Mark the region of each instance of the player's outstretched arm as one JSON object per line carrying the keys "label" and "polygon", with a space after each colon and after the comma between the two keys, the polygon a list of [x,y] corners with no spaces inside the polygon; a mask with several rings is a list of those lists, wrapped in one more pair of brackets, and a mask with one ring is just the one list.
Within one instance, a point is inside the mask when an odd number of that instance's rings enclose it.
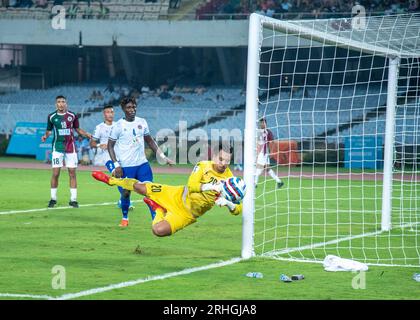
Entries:
{"label": "player's outstretched arm", "polygon": [[154,139],[149,135],[145,135],[144,138],[145,141],[154,152],[159,157],[169,165],[172,166],[176,163],[175,162],[168,158],[167,158],[163,152],[158,146]]}
{"label": "player's outstretched arm", "polygon": [[222,191],[222,185],[220,182],[215,184],[211,183],[201,184],[201,188],[200,188],[202,192],[209,191],[213,191],[218,192],[218,193]]}
{"label": "player's outstretched arm", "polygon": [[98,131],[98,126],[96,126],[94,132],[92,136],[92,138],[89,143],[90,147],[93,148],[97,148],[99,143],[98,135],[99,129]]}
{"label": "player's outstretched arm", "polygon": [[80,128],[75,128],[75,129],[78,134],[83,136],[89,139],[90,141],[92,138],[92,134],[91,134]]}

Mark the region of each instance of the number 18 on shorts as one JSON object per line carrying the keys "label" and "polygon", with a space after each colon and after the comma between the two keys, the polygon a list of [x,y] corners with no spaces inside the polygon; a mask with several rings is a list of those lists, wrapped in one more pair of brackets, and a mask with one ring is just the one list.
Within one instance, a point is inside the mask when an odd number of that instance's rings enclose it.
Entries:
{"label": "number 18 on shorts", "polygon": [[77,153],[64,153],[53,151],[52,156],[52,167],[55,168],[60,168],[64,166],[63,162],[65,162],[65,166],[68,168],[76,168],[78,163]]}

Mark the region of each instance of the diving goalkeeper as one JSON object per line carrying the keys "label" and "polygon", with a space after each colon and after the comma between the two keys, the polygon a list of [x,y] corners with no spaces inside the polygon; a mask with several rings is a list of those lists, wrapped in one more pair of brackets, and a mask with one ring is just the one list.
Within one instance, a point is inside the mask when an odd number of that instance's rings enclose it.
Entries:
{"label": "diving goalkeeper", "polygon": [[152,223],[152,230],[155,235],[160,237],[169,236],[189,225],[196,222],[197,218],[201,216],[212,208],[215,204],[221,207],[226,206],[232,215],[239,215],[242,211],[242,204],[236,204],[218,195],[222,189],[221,181],[234,176],[228,166],[230,162],[232,154],[232,150],[222,146],[218,146],[214,151],[211,161],[200,161],[194,168],[188,180],[187,186],[173,186],[154,183],[142,183],[135,179],[126,178],[122,179],[111,177],[102,172],[94,171],[92,174],[94,178],[107,184],[113,186],[119,186],[127,190],[133,190],[138,193],[145,196],[144,201],[147,204],[157,213]]}

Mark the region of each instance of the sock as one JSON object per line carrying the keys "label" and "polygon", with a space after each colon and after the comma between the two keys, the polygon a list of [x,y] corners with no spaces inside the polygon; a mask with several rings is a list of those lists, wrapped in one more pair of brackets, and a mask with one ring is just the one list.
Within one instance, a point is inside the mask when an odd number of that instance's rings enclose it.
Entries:
{"label": "sock", "polygon": [[263,170],[264,169],[257,168],[256,170],[255,181],[256,186],[258,183],[259,176],[260,176]]}
{"label": "sock", "polygon": [[51,199],[53,200],[57,200],[57,188],[51,188]]}
{"label": "sock", "polygon": [[128,214],[130,201],[130,197],[126,198],[121,197],[121,209],[122,211],[123,219],[128,220]]}
{"label": "sock", "polygon": [[281,179],[276,175],[272,169],[271,168],[268,172],[271,177],[275,180],[276,180],[277,183],[280,183],[281,181]]}
{"label": "sock", "polygon": [[134,184],[140,181],[136,180],[138,179],[133,179],[127,178],[121,179],[113,178],[113,179],[112,183],[123,188],[130,191],[134,190]]}
{"label": "sock", "polygon": [[154,212],[156,213],[152,223],[154,225],[160,222],[164,219],[165,215],[164,211],[162,209],[158,209]]}
{"label": "sock", "polygon": [[77,188],[70,188],[71,197],[70,198],[71,201],[77,201]]}
{"label": "sock", "polygon": [[121,200],[123,196],[122,194],[123,190],[123,188],[118,186],[119,187],[117,187],[120,194],[120,197],[118,202],[118,206],[121,210]]}

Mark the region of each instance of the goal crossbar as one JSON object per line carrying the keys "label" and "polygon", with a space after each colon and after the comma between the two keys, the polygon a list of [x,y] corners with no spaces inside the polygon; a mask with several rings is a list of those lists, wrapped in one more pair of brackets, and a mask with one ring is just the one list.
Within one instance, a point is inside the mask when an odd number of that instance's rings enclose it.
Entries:
{"label": "goal crossbar", "polygon": [[[334,19],[328,19],[319,27],[319,19],[315,25],[314,20],[299,20],[293,21],[279,20],[253,13],[257,17],[264,28],[273,29],[280,32],[296,34],[300,37],[305,39],[352,49],[375,55],[388,57],[413,58],[419,57],[420,53],[420,18],[420,14],[398,16],[398,25],[403,25],[406,33],[410,29],[409,39],[414,39],[415,41],[404,42],[400,48],[392,48],[393,40],[389,39],[390,35],[388,32],[389,27],[381,29],[381,23],[375,23],[375,17],[366,18],[367,22],[366,29],[370,26],[376,30],[372,29],[371,34],[371,39],[376,42],[379,39],[383,39],[384,46],[380,46],[364,42],[366,41],[364,32],[342,30],[336,30],[331,27],[331,23]],[[342,18],[335,20],[338,29],[346,19]],[[318,25],[317,31],[313,28]],[[388,16],[391,19],[396,16]]]}

